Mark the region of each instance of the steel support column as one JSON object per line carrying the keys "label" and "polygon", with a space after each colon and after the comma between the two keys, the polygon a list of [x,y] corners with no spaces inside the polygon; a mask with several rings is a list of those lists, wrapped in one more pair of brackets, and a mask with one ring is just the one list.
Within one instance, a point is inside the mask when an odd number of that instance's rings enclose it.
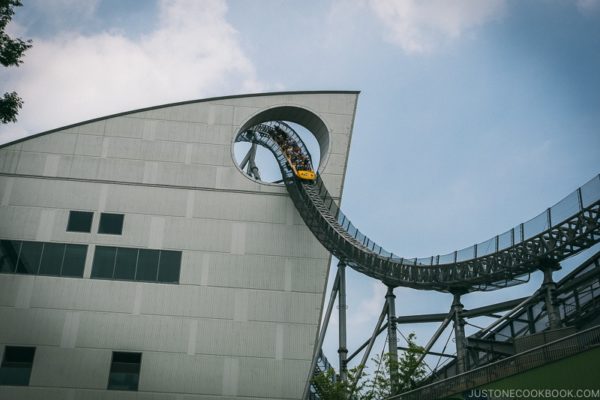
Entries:
{"label": "steel support column", "polygon": [[339,344],[338,351],[339,359],[340,377],[341,381],[346,382],[347,380],[347,357],[348,349],[347,351],[346,310],[347,308],[346,301],[345,269],[346,265],[341,260],[338,264],[339,288],[338,294],[339,328]]}
{"label": "steel support column", "polygon": [[309,376],[304,390],[303,399],[308,399],[309,393],[309,389],[310,383],[313,377],[319,353],[323,345],[326,333],[330,318],[338,291],[339,287],[339,271],[338,269],[332,288],[329,301],[322,324],[317,343],[314,352],[309,372]]}
{"label": "steel support column", "polygon": [[452,309],[454,320],[455,341],[457,354],[456,364],[458,374],[462,373],[466,371],[466,349],[464,325],[464,319],[462,318],[462,314],[464,306],[460,301],[461,293],[453,293],[454,297],[452,305]]}
{"label": "steel support column", "polygon": [[395,296],[393,292],[394,288],[389,285],[386,296],[388,319],[388,348],[390,372],[390,376],[392,391],[395,395],[398,391],[399,380],[398,371],[398,348],[395,308]]}
{"label": "steel support column", "polygon": [[[352,382],[352,386],[349,394],[349,398],[351,398],[356,388],[358,382],[361,378],[362,373],[367,362],[371,351],[377,337],[380,333],[382,328],[383,321],[387,313],[387,306],[388,308],[387,301],[383,307],[379,318],[371,337],[367,343],[367,348],[358,367],[354,382]],[[355,352],[352,357],[359,353]]]}
{"label": "steel support column", "polygon": [[545,265],[541,268],[544,274],[544,280],[542,286],[542,290],[544,294],[544,299],[549,322],[550,329],[559,329],[562,325],[559,310],[556,303],[556,284],[552,279],[553,271],[558,268],[554,265]]}

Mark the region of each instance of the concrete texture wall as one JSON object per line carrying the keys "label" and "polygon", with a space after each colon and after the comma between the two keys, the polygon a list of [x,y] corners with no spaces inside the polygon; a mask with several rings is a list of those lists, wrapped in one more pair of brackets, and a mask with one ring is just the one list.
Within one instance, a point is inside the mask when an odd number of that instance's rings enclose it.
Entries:
{"label": "concrete texture wall", "polygon": [[[73,278],[0,274],[0,353],[8,345],[37,346],[29,387],[0,386],[0,399],[125,399],[300,398],[305,385],[320,318],[330,257],[304,224],[283,187],[256,182],[244,175],[233,162],[232,143],[241,126],[264,111],[283,106],[312,114],[327,127],[325,140],[321,137],[321,174],[333,196],[341,194],[357,97],[357,92],[308,92],[239,96],[170,105],[94,120],[0,147],[0,239],[87,244],[88,250],[83,278]],[[95,245],[175,250],[183,251],[179,285],[90,279]],[[142,352],[139,392],[106,391],[112,351]],[[100,211],[126,214],[122,235],[97,234]],[[94,211],[91,233],[66,232],[69,210]]]}

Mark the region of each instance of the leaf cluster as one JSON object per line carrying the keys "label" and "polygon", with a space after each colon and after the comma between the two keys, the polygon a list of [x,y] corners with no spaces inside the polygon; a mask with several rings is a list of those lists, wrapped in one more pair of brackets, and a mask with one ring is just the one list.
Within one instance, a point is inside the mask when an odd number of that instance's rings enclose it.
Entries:
{"label": "leaf cluster", "polygon": [[[416,388],[418,382],[424,378],[426,371],[424,365],[418,362],[425,349],[416,344],[416,335],[412,332],[408,337],[408,350],[404,351],[396,361],[387,353],[372,359],[376,368],[371,377],[362,371],[358,377],[358,368],[351,369],[348,374],[348,382],[341,382],[332,369],[316,375],[313,379],[313,384],[320,398],[324,400],[374,400],[385,399],[396,394],[405,392]],[[393,384],[390,378],[392,370],[397,377],[397,383]],[[352,383],[357,382],[355,389],[351,395]]]}
{"label": "leaf cluster", "polygon": [[[32,46],[31,40],[24,41],[19,38],[11,38],[5,31],[7,24],[11,21],[14,14],[14,8],[22,5],[21,0],[0,0],[0,62],[4,67],[19,66],[22,62],[21,58],[23,57],[25,51]],[[23,103],[22,99],[13,91],[4,95],[0,100],[0,121],[3,123],[16,122],[18,111],[22,107]]]}

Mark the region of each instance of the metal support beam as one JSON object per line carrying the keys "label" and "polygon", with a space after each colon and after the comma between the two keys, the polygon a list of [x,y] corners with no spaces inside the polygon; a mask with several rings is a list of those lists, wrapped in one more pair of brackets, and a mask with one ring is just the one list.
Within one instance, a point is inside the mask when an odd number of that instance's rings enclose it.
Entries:
{"label": "metal support beam", "polygon": [[539,294],[539,291],[536,291],[533,295],[527,298],[520,303],[508,312],[501,318],[495,321],[490,325],[484,329],[479,332],[480,336],[483,337],[486,333],[490,331],[503,322],[507,320],[521,310],[521,308],[525,306],[538,298]]}
{"label": "metal support beam", "polygon": [[544,280],[541,288],[544,294],[544,299],[548,317],[550,329],[560,329],[562,326],[559,310],[556,303],[556,283],[554,282],[552,277],[553,271],[557,269],[556,265],[545,265],[541,268],[544,274]]}
{"label": "metal support beam", "polygon": [[[366,347],[368,346],[371,340],[372,339],[369,339],[366,341],[360,346],[356,349],[354,353],[353,353],[349,356],[348,357],[346,361],[348,363],[356,356]],[[378,337],[381,333],[387,329],[387,322],[380,327],[375,336]],[[386,308],[384,318],[386,314],[387,316],[387,302],[385,305]]]}
{"label": "metal support beam", "polygon": [[399,383],[398,366],[398,350],[397,335],[395,317],[395,296],[393,292],[393,287],[389,286],[386,294],[388,321],[388,350],[390,366],[390,378],[393,395],[398,392]]}
{"label": "metal support beam", "polygon": [[430,352],[432,347],[443,332],[452,320],[454,313],[454,309],[451,309],[444,320],[440,326],[436,331],[425,347],[423,352],[418,359],[417,364],[420,364],[424,359],[427,354],[434,354]]}
{"label": "metal support beam", "polygon": [[321,350],[325,337],[331,314],[336,299],[339,286],[339,269],[333,284],[331,292],[329,301],[320,332],[317,343],[315,347],[311,364],[309,372],[309,376],[304,390],[303,399],[308,399],[310,383],[311,383],[320,350]]}
{"label": "metal support beam", "polygon": [[454,297],[452,305],[452,310],[454,318],[455,343],[456,345],[457,357],[456,362],[458,375],[466,371],[466,349],[464,325],[464,321],[462,317],[463,306],[460,301],[461,293],[454,293]]}
{"label": "metal support beam", "polygon": [[[456,355],[454,355],[442,353],[431,351],[429,351],[428,354],[435,356],[437,356],[451,358],[455,359],[456,357]],[[398,349],[401,350],[406,351],[410,351],[413,350],[407,347],[399,346]]]}
{"label": "metal support beam", "polygon": [[347,308],[346,303],[345,264],[341,260],[338,264],[339,289],[338,293],[339,339],[339,343],[338,352],[339,358],[340,378],[342,382],[347,382],[347,357],[348,349],[347,351],[346,310]]}
{"label": "metal support beam", "polygon": [[258,180],[261,180],[259,170],[255,162],[256,153],[257,149],[257,144],[253,142],[251,149],[249,153],[251,153],[248,164],[248,174]]}
{"label": "metal support beam", "polygon": [[251,146],[251,147],[239,165],[241,170],[244,170],[246,166],[252,155],[253,151],[253,146]]}
{"label": "metal support beam", "polygon": [[[388,311],[388,304],[386,300],[383,307],[381,312],[376,326],[371,337],[367,343],[367,348],[364,353],[361,362],[358,367],[358,370],[351,388],[348,398],[352,398],[352,396],[356,388],[356,386],[361,377],[364,368],[376,339],[381,332],[386,328],[382,326],[385,317]],[[360,347],[359,349],[350,357],[354,357],[360,351]]]}

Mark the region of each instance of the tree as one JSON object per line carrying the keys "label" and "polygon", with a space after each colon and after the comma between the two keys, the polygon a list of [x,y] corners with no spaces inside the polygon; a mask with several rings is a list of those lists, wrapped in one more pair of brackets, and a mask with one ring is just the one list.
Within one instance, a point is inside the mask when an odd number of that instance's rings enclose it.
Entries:
{"label": "tree", "polygon": [[[320,399],[325,400],[371,400],[374,398],[362,393],[365,386],[363,379],[366,374],[362,371],[358,377],[358,367],[348,370],[348,381],[342,382],[331,367],[327,371],[316,374],[313,378],[312,382]],[[356,385],[353,384],[356,380]],[[351,390],[354,393],[350,394]]]}
{"label": "tree", "polygon": [[[14,14],[14,7],[22,6],[21,0],[0,0],[0,63],[5,67],[15,66],[18,67],[22,62],[21,58],[26,50],[31,47],[31,40],[24,41],[19,38],[12,39],[5,31],[7,24],[11,21]],[[0,119],[3,124],[17,121],[17,115],[20,108],[22,108],[23,102],[15,91],[5,94],[0,100]]]}
{"label": "tree", "polygon": [[400,393],[411,390],[416,388],[418,382],[424,378],[426,371],[423,363],[418,363],[420,356],[424,353],[424,348],[415,344],[416,337],[415,333],[413,332],[409,334],[407,339],[408,343],[408,350],[406,350],[398,360],[399,382],[399,389]]}
{"label": "tree", "polygon": [[[358,367],[350,370],[348,376],[348,383],[341,382],[332,369],[314,376],[313,383],[320,398],[324,400],[376,400],[385,399],[396,394],[402,393],[416,388],[419,381],[423,379],[426,373],[424,365],[417,362],[425,350],[415,343],[416,337],[415,333],[410,333],[407,339],[408,343],[407,350],[401,355],[397,361],[393,361],[388,352],[372,359],[375,365],[375,371],[370,378],[363,371],[350,398],[350,392],[352,385],[358,374]],[[394,387],[389,376],[392,369],[398,371],[398,384]]]}

